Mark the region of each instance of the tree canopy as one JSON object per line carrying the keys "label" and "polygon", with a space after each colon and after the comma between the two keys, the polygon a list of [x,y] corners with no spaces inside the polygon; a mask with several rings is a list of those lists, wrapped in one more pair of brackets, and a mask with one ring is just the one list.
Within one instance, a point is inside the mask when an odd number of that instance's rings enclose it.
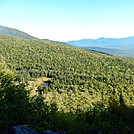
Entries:
{"label": "tree canopy", "polygon": [[[30,115],[35,114],[29,110],[38,108],[38,103],[40,107],[43,111],[42,114],[46,110],[51,111],[56,110],[60,112],[62,111],[67,114],[68,113],[72,114],[86,121],[86,115],[88,118],[90,114],[88,112],[92,113],[91,111],[97,110],[101,107],[104,107],[100,113],[106,112],[109,109],[115,110],[117,106],[113,107],[113,102],[120,107],[122,103],[126,109],[134,106],[134,93],[133,89],[134,85],[134,58],[129,58],[119,57],[86,50],[78,48],[73,47],[63,43],[50,41],[48,40],[31,39],[19,37],[3,35],[0,35],[0,60],[1,70],[5,69],[5,72],[11,71],[13,76],[9,76],[4,73],[0,73],[0,98],[1,98],[0,102],[2,111],[4,115],[2,118],[9,119],[14,123],[17,117],[18,119],[17,123],[26,123],[26,120],[32,121]],[[44,90],[41,94],[37,94],[35,90],[29,89],[26,82],[35,79],[40,78],[45,77],[50,80],[50,84],[46,86],[39,85],[38,90]],[[29,116],[24,119],[20,118],[27,114]],[[44,119],[41,113],[42,116],[38,115],[38,121],[42,118]],[[100,119],[99,112],[95,117]],[[30,100],[34,95],[36,99]],[[39,96],[43,96],[39,99],[38,98]],[[33,108],[33,103],[36,107]],[[51,122],[49,117],[49,124]],[[16,113],[13,112],[17,109]],[[39,114],[39,111],[37,112],[36,114]],[[43,97],[44,99],[40,99]],[[99,104],[99,108],[97,108]]]}

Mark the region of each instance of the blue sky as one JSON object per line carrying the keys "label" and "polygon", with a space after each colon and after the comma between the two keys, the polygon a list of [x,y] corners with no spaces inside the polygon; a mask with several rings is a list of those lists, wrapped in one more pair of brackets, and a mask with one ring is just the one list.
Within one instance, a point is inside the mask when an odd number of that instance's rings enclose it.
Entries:
{"label": "blue sky", "polygon": [[119,38],[123,37],[134,36],[134,0],[0,0],[0,25],[15,28],[22,31],[26,32],[36,37],[41,38],[59,41],[65,41],[81,39],[87,39],[105,37],[115,37]]}

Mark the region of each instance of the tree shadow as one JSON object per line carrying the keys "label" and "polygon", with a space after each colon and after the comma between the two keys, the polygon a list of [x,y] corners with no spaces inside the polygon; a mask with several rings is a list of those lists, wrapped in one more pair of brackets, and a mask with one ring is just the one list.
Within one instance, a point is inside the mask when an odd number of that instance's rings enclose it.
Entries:
{"label": "tree shadow", "polygon": [[101,104],[96,104],[93,109],[90,109],[86,111],[81,111],[83,110],[78,109],[74,113],[70,108],[70,112],[66,112],[58,110],[57,105],[53,101],[49,106],[46,101],[45,103],[44,100],[45,98],[41,95],[36,95],[32,97],[31,96],[24,83],[21,83],[16,85],[16,80],[11,76],[3,74],[5,73],[0,73],[0,129],[0,133],[2,134],[6,133],[11,132],[9,128],[12,128],[13,126],[20,125],[25,125],[31,127],[41,133],[42,130],[63,130],[67,132],[65,133],[72,134],[76,133],[85,134],[94,134],[99,132],[97,131],[99,131],[105,134],[130,134],[134,133],[134,107],[132,106],[130,107],[126,106],[123,100],[122,96],[120,96],[120,100],[118,103],[116,100],[112,100],[109,105],[108,107],[105,107]]}

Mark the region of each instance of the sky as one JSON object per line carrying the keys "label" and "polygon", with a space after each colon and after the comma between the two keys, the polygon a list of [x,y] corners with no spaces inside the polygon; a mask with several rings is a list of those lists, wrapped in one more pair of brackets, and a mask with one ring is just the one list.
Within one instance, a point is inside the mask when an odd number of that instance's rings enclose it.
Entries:
{"label": "sky", "polygon": [[134,36],[134,0],[0,0],[0,25],[9,27],[17,29],[25,32],[31,35],[41,39],[48,39],[58,41],[66,41],[84,39],[94,39],[102,37],[111,38],[119,38],[131,36]]}

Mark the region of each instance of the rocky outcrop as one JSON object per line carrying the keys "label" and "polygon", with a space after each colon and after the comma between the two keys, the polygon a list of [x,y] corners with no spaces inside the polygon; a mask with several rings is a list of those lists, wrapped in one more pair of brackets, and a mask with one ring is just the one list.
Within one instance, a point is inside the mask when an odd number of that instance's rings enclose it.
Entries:
{"label": "rocky outcrop", "polygon": [[46,130],[39,132],[32,129],[28,127],[24,126],[14,126],[12,129],[12,134],[72,134],[70,133],[77,134],[102,134],[96,129],[89,129],[81,131],[77,130],[70,130],[66,131],[58,130],[53,131],[51,130]]}
{"label": "rocky outcrop", "polygon": [[38,132],[28,127],[24,126],[15,126],[11,129],[13,130],[13,134],[38,134]]}

